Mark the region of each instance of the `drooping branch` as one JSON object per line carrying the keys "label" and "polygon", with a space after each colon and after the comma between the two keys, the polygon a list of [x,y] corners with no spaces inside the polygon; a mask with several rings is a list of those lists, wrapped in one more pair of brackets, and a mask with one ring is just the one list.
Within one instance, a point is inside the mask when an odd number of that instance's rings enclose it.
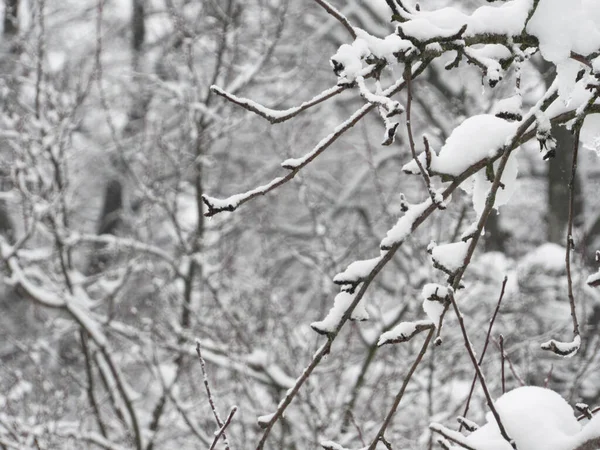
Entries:
{"label": "drooping branch", "polygon": [[284,122],[296,116],[302,112],[331,98],[346,90],[350,86],[344,85],[337,85],[325,90],[314,97],[298,106],[283,110],[277,110],[266,107],[252,100],[236,96],[213,84],[210,88],[212,92],[243,108],[256,114],[264,118],[273,124]]}
{"label": "drooping branch", "polygon": [[[364,117],[377,106],[369,102],[356,111],[344,122],[335,128],[333,132],[321,140],[310,152],[299,158],[288,159],[282,163],[282,167],[291,170],[288,174],[282,177],[277,177],[267,184],[243,193],[234,195],[222,200],[203,195],[203,200],[209,210],[204,214],[209,217],[224,211],[233,211],[243,204],[251,200],[256,197],[264,195],[281,186],[295,177],[297,173],[314,160],[335,142],[347,131],[353,127]],[[382,93],[383,96],[389,97],[401,91],[405,86],[404,80],[399,80]],[[422,73],[428,64],[419,64],[414,70],[413,77]]]}

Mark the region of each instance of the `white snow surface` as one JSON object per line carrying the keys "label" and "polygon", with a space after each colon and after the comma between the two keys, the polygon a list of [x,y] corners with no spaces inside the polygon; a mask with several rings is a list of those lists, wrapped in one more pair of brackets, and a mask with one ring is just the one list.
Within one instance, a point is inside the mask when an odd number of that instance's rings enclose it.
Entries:
{"label": "white snow surface", "polygon": [[514,35],[518,35],[522,32],[528,12],[532,4],[532,0],[515,0],[496,6],[482,6],[478,8],[471,14],[466,14],[453,7],[448,7],[433,11],[423,11],[411,15],[411,20],[398,25],[404,33],[419,40],[426,40],[438,37],[447,37],[456,33],[464,25],[468,26],[463,36],[467,37],[482,33]]}
{"label": "white snow surface", "polygon": [[422,304],[424,312],[425,312],[429,320],[437,327],[439,323],[440,319],[445,307],[443,303],[438,301],[433,301],[425,299]]}
{"label": "white snow surface", "polygon": [[594,52],[600,47],[600,2],[596,0],[541,0],[534,14],[528,23],[526,31],[538,38],[541,55],[548,61],[557,63],[567,60],[573,52],[584,55]]}
{"label": "white snow surface", "polygon": [[414,46],[410,41],[401,39],[396,33],[392,34],[382,39],[374,36],[359,28],[355,27],[354,29],[357,35],[357,38],[365,42],[370,52],[376,57],[385,59],[390,64],[395,64],[397,60],[393,53],[395,53],[407,50]]}
{"label": "white snow surface", "polygon": [[[527,386],[515,389],[501,396],[495,403],[496,408],[509,436],[515,440],[518,450],[567,450],[575,448],[578,443],[591,436],[599,436],[600,415],[594,419],[582,429],[574,414],[573,410],[565,400],[554,391],[539,387]],[[492,414],[487,413],[487,424],[466,437],[465,442],[479,450],[512,450],[511,445],[503,439]]]}
{"label": "white snow surface", "polygon": [[435,283],[426,283],[422,290],[423,309],[430,321],[432,322],[437,326],[439,323],[440,317],[444,310],[444,305],[442,301],[436,300],[429,300],[433,297],[436,296],[443,299],[449,294],[449,288]]}
{"label": "white snow surface", "polygon": [[331,58],[332,66],[334,62],[342,65],[343,69],[339,74],[339,78],[344,78],[348,81],[354,81],[363,67],[362,61],[370,54],[369,48],[366,41],[362,39],[357,39],[351,44],[342,44],[336,53]]}
{"label": "white snow surface", "polygon": [[432,259],[439,264],[450,271],[453,272],[459,269],[463,265],[470,243],[461,241],[453,243],[439,245],[432,249]]}
{"label": "white snow surface", "polygon": [[494,106],[492,110],[493,114],[503,113],[516,114],[522,114],[522,99],[521,95],[515,94],[513,96],[499,100]]}
{"label": "white snow surface", "polygon": [[458,176],[474,164],[487,158],[496,156],[508,139],[517,129],[517,125],[489,114],[471,116],[454,129],[437,156],[432,155],[431,167],[435,172],[454,176]]}
{"label": "white snow surface", "polygon": [[582,127],[580,133],[580,138],[583,148],[594,151],[600,156],[600,114],[589,114],[585,119]]}

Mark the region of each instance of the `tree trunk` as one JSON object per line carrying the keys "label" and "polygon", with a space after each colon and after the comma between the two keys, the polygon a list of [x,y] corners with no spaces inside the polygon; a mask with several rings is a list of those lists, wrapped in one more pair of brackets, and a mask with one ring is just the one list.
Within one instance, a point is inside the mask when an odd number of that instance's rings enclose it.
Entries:
{"label": "tree trunk", "polygon": [[4,35],[9,36],[16,35],[18,32],[18,12],[19,0],[5,0],[5,9],[4,24],[3,31]]}
{"label": "tree trunk", "polygon": [[[552,126],[551,135],[556,139],[556,156],[548,160],[547,186],[548,198],[546,219],[547,225],[547,241],[566,246],[566,238],[565,234],[569,215],[569,193],[568,186],[570,181],[574,143],[574,135],[563,126]],[[576,195],[574,206],[574,225],[579,224],[581,219],[584,207],[581,188],[581,180],[577,175],[574,185]],[[555,76],[555,66],[543,60],[539,66],[540,71],[544,76],[546,87],[550,86]]]}
{"label": "tree trunk", "polygon": [[138,70],[139,60],[142,48],[145,38],[145,0],[133,0],[133,8],[131,25],[132,29],[132,39],[131,43],[132,47],[132,58],[134,71]]}
{"label": "tree trunk", "polygon": [[[114,235],[122,222],[122,206],[123,204],[121,183],[117,180],[111,180],[107,185],[105,190],[104,203],[98,226],[98,235],[109,234]],[[102,249],[106,246],[99,244],[93,249],[93,253],[90,259],[87,272],[89,274],[96,274],[103,270],[109,261],[111,257]]]}
{"label": "tree trunk", "polygon": [[[554,126],[552,130],[552,135],[556,140],[556,157],[549,159],[547,181],[548,196],[547,223],[547,239],[551,242],[566,245],[566,238],[565,233],[569,216],[569,191],[568,186],[570,182],[573,150],[575,142],[573,134],[565,128],[560,126]],[[582,215],[584,207],[581,191],[581,179],[577,176],[575,180],[574,225],[580,225]]]}

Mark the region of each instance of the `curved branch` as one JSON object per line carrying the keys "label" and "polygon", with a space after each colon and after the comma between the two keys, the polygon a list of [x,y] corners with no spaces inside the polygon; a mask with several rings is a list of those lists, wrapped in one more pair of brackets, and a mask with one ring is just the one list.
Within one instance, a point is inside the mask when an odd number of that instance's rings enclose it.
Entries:
{"label": "curved branch", "polygon": [[315,0],[318,4],[343,25],[349,33],[354,40],[357,36],[354,29],[351,25],[346,17],[328,2],[325,0]]}

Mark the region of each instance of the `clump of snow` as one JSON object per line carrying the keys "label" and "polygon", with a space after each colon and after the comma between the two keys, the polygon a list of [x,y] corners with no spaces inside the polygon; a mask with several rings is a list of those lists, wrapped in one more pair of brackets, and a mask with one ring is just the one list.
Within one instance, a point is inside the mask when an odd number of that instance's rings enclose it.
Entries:
{"label": "clump of snow", "polygon": [[573,52],[584,55],[594,52],[600,47],[600,2],[593,0],[544,0],[539,2],[538,7],[528,23],[526,31],[538,38],[540,51],[543,57],[549,62],[558,63],[567,60]]}
{"label": "clump of snow", "polygon": [[[551,390],[539,387],[525,386],[513,390],[501,396],[495,403],[496,408],[508,435],[514,440],[519,450],[558,450],[576,448],[572,444],[579,441],[582,436],[577,436],[581,429],[572,409],[566,401],[558,394]],[[479,450],[512,450],[511,445],[503,439],[492,414],[487,413],[487,424],[480,428],[464,439],[465,443]],[[598,435],[597,428],[594,435]]]}
{"label": "clump of snow", "polygon": [[372,258],[374,259],[356,261],[350,264],[345,271],[337,274],[333,279],[334,283],[339,284],[355,284],[365,279],[373,270],[377,264],[381,261],[382,257]]}
{"label": "clump of snow", "polygon": [[351,44],[342,44],[334,55],[330,59],[331,64],[337,76],[347,82],[351,82],[355,80],[363,67],[363,61],[370,53],[370,51],[366,41],[362,39],[357,39]]}
{"label": "clump of snow", "polygon": [[422,306],[424,311],[431,322],[438,326],[441,317],[446,307],[443,302],[424,299]]}
{"label": "clump of snow", "polygon": [[579,335],[575,335],[573,342],[564,342],[558,341],[553,339],[540,345],[542,349],[551,351],[558,355],[569,358],[575,355],[578,351],[581,345],[581,339]]}
{"label": "clump of snow", "polygon": [[469,243],[461,241],[459,242],[439,245],[433,248],[431,252],[432,259],[434,263],[452,273],[457,271],[463,264],[468,251]]}
{"label": "clump of snow", "polygon": [[397,58],[392,54],[400,52],[405,52],[414,46],[410,41],[402,39],[395,33],[389,35],[383,39],[374,36],[359,28],[355,27],[354,29],[358,39],[365,41],[370,52],[371,53],[378,58],[385,59],[388,64],[396,64]]}
{"label": "clump of snow", "polygon": [[392,246],[402,242],[408,237],[412,230],[413,226],[419,217],[424,213],[426,209],[432,205],[431,197],[419,204],[409,206],[407,211],[387,233],[385,238],[381,242],[380,246],[382,250],[389,250]]}
{"label": "clump of snow", "polygon": [[381,334],[377,345],[381,346],[388,343],[398,343],[407,341],[416,334],[424,330],[435,326],[433,322],[429,320],[419,320],[421,321],[409,322],[402,322],[390,330]]}
{"label": "clump of snow", "polygon": [[258,424],[261,428],[265,428],[268,424],[273,418],[275,414],[273,413],[271,414],[260,416],[257,418],[257,422]]}
{"label": "clump of snow", "polygon": [[[334,300],[334,304],[325,318],[321,321],[311,323],[311,328],[321,334],[332,334],[340,323],[342,318],[354,300],[358,287],[352,292],[343,291],[337,294]],[[350,318],[353,320],[368,320],[369,316],[364,303],[364,298],[362,298],[356,306],[353,311]]]}
{"label": "clump of snow", "polygon": [[440,318],[446,307],[446,302],[448,301],[449,289],[448,287],[433,283],[428,283],[422,288],[423,309],[430,321],[437,326],[439,324]]}
{"label": "clump of snow", "polygon": [[403,33],[407,35],[422,41],[442,37],[449,37],[456,34],[464,25],[468,26],[463,36],[467,37],[482,33],[495,34],[504,34],[510,36],[521,35],[527,16],[532,4],[532,0],[514,0],[497,6],[483,6],[478,8],[470,15],[460,12],[457,8],[448,7],[433,11],[424,11],[409,15],[405,14],[410,20],[399,25]]}
{"label": "clump of snow", "polygon": [[433,155],[431,167],[434,172],[454,176],[458,176],[471,166],[487,158],[496,156],[505,144],[507,140],[517,129],[516,124],[512,123],[490,114],[471,116],[454,129],[437,156]]}
{"label": "clump of snow", "polygon": [[500,118],[511,120],[519,120],[522,116],[522,99],[521,95],[516,94],[512,96],[501,100],[496,103],[493,108],[492,111],[493,114]]}
{"label": "clump of snow", "polygon": [[[403,166],[401,170],[405,173],[409,174],[420,175],[421,173],[418,164],[414,158],[407,163]],[[426,167],[427,162],[426,158],[426,153],[422,151],[417,157],[417,158],[423,167]]]}

